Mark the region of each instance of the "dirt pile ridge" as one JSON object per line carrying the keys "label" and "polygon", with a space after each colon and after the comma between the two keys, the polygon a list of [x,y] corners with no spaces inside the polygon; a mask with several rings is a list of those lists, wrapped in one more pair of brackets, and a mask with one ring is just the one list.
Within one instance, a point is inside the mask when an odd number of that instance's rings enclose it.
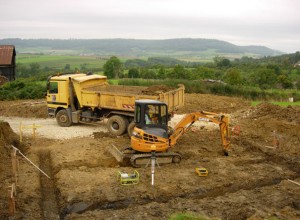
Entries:
{"label": "dirt pile ridge", "polygon": [[179,114],[188,113],[199,111],[207,111],[219,113],[230,113],[241,110],[242,109],[249,108],[250,106],[250,102],[236,97],[232,97],[220,96],[208,94],[185,94],[185,103],[184,107],[180,108],[177,113]]}
{"label": "dirt pile ridge", "polygon": [[4,116],[13,117],[35,118],[48,118],[48,114],[46,102],[45,100],[15,100],[13,101],[1,101],[0,104],[0,115]]}
{"label": "dirt pile ridge", "polygon": [[300,170],[300,166],[299,162],[300,154],[300,107],[282,107],[268,103],[263,103],[259,105],[250,108],[245,111],[240,111],[233,114],[233,121],[236,126],[240,126],[241,130],[241,135],[240,139],[244,145],[251,146],[246,149],[251,152],[262,151],[268,155],[269,155],[272,160],[280,160],[288,162],[298,173]]}
{"label": "dirt pile ridge", "polygon": [[284,120],[289,122],[293,122],[297,124],[300,124],[300,108],[298,107],[294,107],[290,106],[286,107],[280,107],[280,106],[269,103],[262,103],[250,109],[248,113],[247,113],[249,118],[255,119],[264,117],[279,120]]}
{"label": "dirt pile ridge", "polygon": [[142,92],[143,95],[156,95],[163,92],[167,92],[173,90],[173,89],[174,88],[163,85],[154,85],[152,86],[151,86],[144,90]]}

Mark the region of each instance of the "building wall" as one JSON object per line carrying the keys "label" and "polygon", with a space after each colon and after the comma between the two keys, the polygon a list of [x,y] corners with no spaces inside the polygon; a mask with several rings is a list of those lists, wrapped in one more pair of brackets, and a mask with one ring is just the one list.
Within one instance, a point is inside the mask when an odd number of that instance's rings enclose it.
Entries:
{"label": "building wall", "polygon": [[15,80],[15,75],[14,71],[15,73],[14,67],[0,67],[0,75],[5,76],[7,78],[8,78],[9,81],[11,81]]}

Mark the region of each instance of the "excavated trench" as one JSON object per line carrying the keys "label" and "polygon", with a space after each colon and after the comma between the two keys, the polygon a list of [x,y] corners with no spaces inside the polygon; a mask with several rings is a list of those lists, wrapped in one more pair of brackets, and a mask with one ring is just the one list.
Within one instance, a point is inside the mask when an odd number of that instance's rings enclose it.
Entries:
{"label": "excavated trench", "polygon": [[264,157],[264,161],[268,161],[282,166],[287,167],[287,169],[291,170],[299,174],[300,176],[300,165],[299,160],[300,162],[300,158],[299,156],[283,155],[277,155],[271,152],[266,152],[262,151],[261,147],[247,140],[243,140],[243,144],[246,146],[251,146],[251,152],[255,152],[263,155]]}
{"label": "excavated trench", "polygon": [[52,173],[52,167],[51,162],[50,151],[48,150],[44,150],[39,152],[39,161],[40,167],[47,175],[51,177],[51,179],[50,179],[43,174],[41,172],[40,177],[40,181],[42,198],[40,204],[42,212],[42,215],[43,219],[47,220],[54,219],[59,219],[58,195],[58,191],[55,185],[55,184]]}
{"label": "excavated trench", "polygon": [[178,194],[170,196],[157,197],[153,199],[148,198],[142,199],[138,199],[134,197],[116,201],[110,202],[95,202],[91,204],[86,203],[83,201],[76,203],[70,204],[62,210],[60,215],[63,220],[68,214],[77,213],[81,214],[87,211],[103,210],[112,209],[116,210],[129,208],[127,207],[132,206],[136,206],[145,205],[152,202],[161,203],[166,203],[173,199],[177,198],[188,199],[192,199],[197,200],[207,198],[213,198],[223,196],[228,193],[233,193],[237,192],[241,190],[251,190],[268,186],[278,185],[282,180],[289,179],[296,179],[300,175],[290,175],[292,176],[287,176],[270,179],[264,181],[250,182],[246,184],[240,185],[230,185],[226,187],[223,186],[208,190],[204,188],[199,188],[191,192],[187,193]]}

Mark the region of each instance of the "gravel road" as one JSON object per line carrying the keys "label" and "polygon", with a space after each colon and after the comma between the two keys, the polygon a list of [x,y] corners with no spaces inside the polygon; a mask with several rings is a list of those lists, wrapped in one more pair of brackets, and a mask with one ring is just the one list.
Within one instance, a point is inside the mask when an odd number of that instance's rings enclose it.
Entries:
{"label": "gravel road", "polygon": [[57,124],[55,119],[26,118],[10,117],[6,117],[0,116],[0,120],[8,122],[15,133],[20,134],[20,125],[22,122],[22,127],[24,127],[22,130],[24,135],[29,136],[27,135],[32,135],[33,131],[32,127],[33,125],[40,126],[36,130],[36,136],[53,139],[69,139],[77,137],[83,137],[92,136],[94,132],[108,132],[104,123],[97,125],[99,126],[95,125],[75,124],[70,127],[61,127]]}
{"label": "gravel road", "polygon": [[[83,137],[92,136],[94,132],[108,132],[104,121],[97,125],[75,124],[69,127],[61,127],[57,124],[55,119],[49,118],[48,119],[34,118],[7,117],[0,116],[0,120],[8,122],[15,133],[20,134],[20,128],[21,122],[23,127],[22,131],[25,136],[29,136],[33,134],[33,130],[32,127],[34,123],[37,127],[36,132],[36,136],[52,139],[62,140],[63,139],[70,139],[78,137]],[[218,129],[218,126],[214,124],[210,124],[203,122],[198,121],[194,125],[195,128],[204,126],[208,129]],[[175,115],[169,123],[170,126],[173,127],[182,119],[184,115]]]}

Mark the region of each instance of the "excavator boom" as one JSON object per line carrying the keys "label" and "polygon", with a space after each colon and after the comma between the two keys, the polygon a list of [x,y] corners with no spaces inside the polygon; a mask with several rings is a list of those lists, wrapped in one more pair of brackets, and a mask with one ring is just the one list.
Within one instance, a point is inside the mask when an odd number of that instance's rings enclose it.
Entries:
{"label": "excavator boom", "polygon": [[227,116],[223,114],[219,114],[211,112],[202,111],[200,112],[196,112],[188,114],[174,127],[174,132],[170,135],[169,140],[170,138],[170,145],[171,147],[175,145],[176,144],[178,139],[184,134],[189,131],[191,127],[196,121],[200,121],[211,122],[219,125],[220,131],[221,142],[223,147],[223,150],[226,155],[228,155],[228,151],[230,146],[229,135],[229,120]]}

